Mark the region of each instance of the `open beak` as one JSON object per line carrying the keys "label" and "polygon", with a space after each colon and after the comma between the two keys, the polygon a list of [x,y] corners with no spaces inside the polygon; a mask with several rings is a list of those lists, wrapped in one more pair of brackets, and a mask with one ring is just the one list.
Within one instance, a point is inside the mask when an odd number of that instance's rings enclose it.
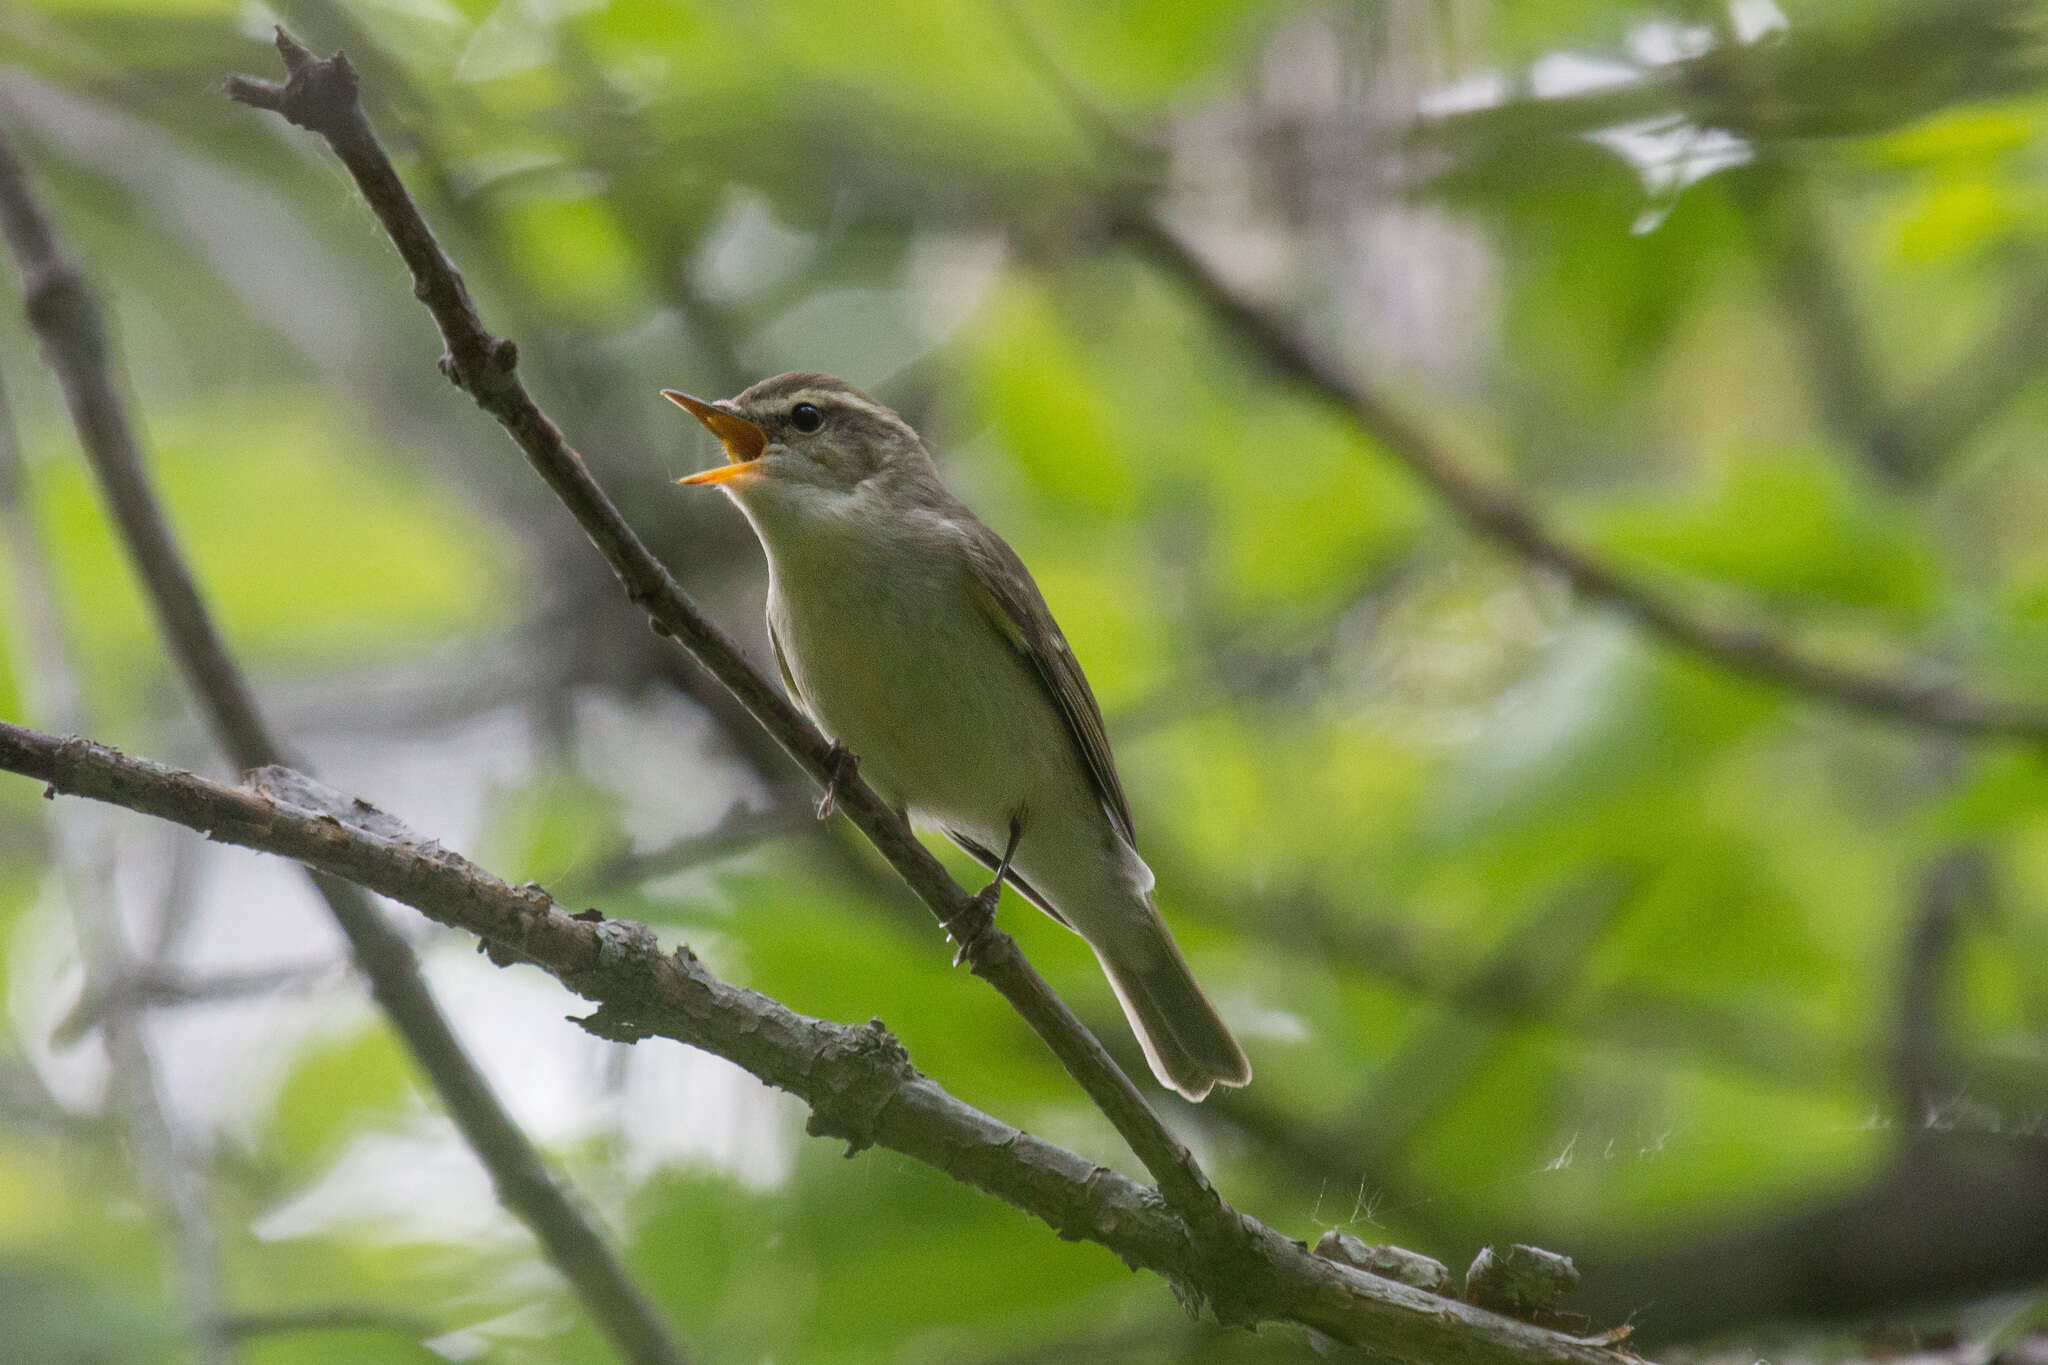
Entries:
{"label": "open beak", "polygon": [[678,484],[697,485],[725,482],[748,472],[767,446],[767,434],[760,426],[728,410],[677,391],[664,389],[661,395],[689,412],[719,439],[726,452],[729,463],[678,480]]}

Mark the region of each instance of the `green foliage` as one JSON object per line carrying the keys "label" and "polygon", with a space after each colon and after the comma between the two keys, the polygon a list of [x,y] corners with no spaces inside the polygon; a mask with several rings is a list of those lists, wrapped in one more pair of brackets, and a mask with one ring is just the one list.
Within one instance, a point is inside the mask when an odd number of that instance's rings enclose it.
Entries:
{"label": "green foliage", "polygon": [[1722,465],[1713,488],[1686,496],[1618,506],[1607,511],[1601,544],[1628,555],[1653,558],[1710,578],[1738,584],[1787,611],[1859,608],[1888,617],[1895,628],[1909,629],[1939,602],[1935,549],[1906,506],[1879,496],[1828,452],[1775,449],[1734,456]]}
{"label": "green foliage", "polygon": [[[255,663],[354,660],[416,648],[450,630],[490,629],[497,612],[484,585],[498,572],[502,556],[474,517],[453,501],[402,473],[388,458],[359,448],[368,426],[349,438],[350,415],[315,401],[233,402],[154,417],[153,467],[168,516],[186,544],[229,636]],[[152,622],[85,470],[70,460],[51,459],[37,467],[38,508],[61,583],[64,607],[92,676],[144,680],[159,654]],[[71,437],[52,428],[46,445],[66,450]]]}
{"label": "green foliage", "polygon": [[17,1358],[52,1365],[147,1365],[168,1364],[179,1359],[180,1347],[175,1329],[161,1318],[146,1292],[124,1293],[92,1279],[53,1272],[43,1267],[10,1264],[0,1259],[0,1320],[8,1323],[9,1349]]}
{"label": "green foliage", "polygon": [[[1299,1237],[1335,1225],[1459,1261],[1509,1231],[1600,1261],[1728,1220],[1768,1220],[1865,1182],[1898,1152],[1891,1044],[1925,866],[1958,845],[1983,852],[1993,895],[1961,928],[1938,998],[1960,1123],[2003,1133],[2040,1115],[2048,979],[2048,763],[2028,748],[1892,725],[1775,686],[1663,641],[1467,527],[1344,410],[1303,393],[1111,228],[1110,186],[1153,188],[1245,289],[1586,552],[1713,622],[1753,622],[1814,657],[2048,703],[2048,499],[2038,347],[2048,271],[2047,101],[2024,5],[1786,4],[1785,31],[1736,40],[1725,4],[1268,6],[1232,1],[929,6],[902,0],[292,0],[280,15],[319,49],[347,48],[400,169],[536,392],[676,575],[765,661],[757,551],[729,505],[667,487],[704,449],[652,390],[714,393],[783,367],[836,369],[912,417],[955,487],[1029,562],[1101,698],[1164,914],[1256,1061],[1254,1088],[1200,1108],[1163,1104],[1235,1202]],[[609,859],[705,829],[724,811],[812,800],[759,738],[677,699],[678,656],[653,638],[496,429],[433,372],[437,341],[346,178],[302,135],[218,98],[221,74],[275,65],[242,4],[35,0],[0,27],[9,114],[67,244],[103,300],[152,471],[226,633],[292,739],[331,775],[514,881],[531,878],[692,945],[721,974],[827,1019],[882,1019],[952,1094],[1111,1165],[1132,1164],[1043,1047],[836,824],[721,850],[643,885],[605,885]],[[802,1137],[798,1112],[663,1044],[601,1049],[559,1019],[584,1007],[522,971],[485,985],[436,965],[495,1081],[618,1237],[640,1279],[708,1361],[1299,1360],[1303,1341],[1188,1328],[1165,1288],[922,1165]],[[192,1080],[173,1106],[209,1178],[228,1300],[249,1312],[356,1304],[406,1321],[253,1341],[258,1365],[422,1360],[605,1361],[609,1350],[509,1218],[464,1220],[418,1191],[420,1224],[274,1222],[385,1139],[432,1154],[431,1100],[397,1042],[319,988],[159,1010],[151,1035]],[[79,988],[47,805],[22,783],[0,787],[0,1325],[27,1361],[186,1360],[169,1258],[94,1081],[98,1042],[49,1047]],[[212,770],[41,361],[15,328],[0,360],[97,732],[129,749]],[[197,864],[168,961],[201,977],[336,951],[228,852]],[[1011,895],[1002,912],[1035,963],[1133,1068],[1138,1061],[1088,949]],[[24,719],[39,662],[12,592],[0,600],[0,716]],[[122,822],[122,903],[145,945],[168,877]],[[1678,163],[1722,132],[1740,149],[1710,171]],[[1902,474],[1880,456],[1902,434],[1925,456]],[[1614,132],[1673,137],[1665,164]]]}
{"label": "green foliage", "polygon": [[279,1093],[269,1134],[278,1158],[292,1168],[306,1169],[332,1158],[371,1113],[394,1114],[411,1093],[409,1064],[398,1042],[387,1029],[369,1028],[325,1048],[310,1049],[301,1058]]}

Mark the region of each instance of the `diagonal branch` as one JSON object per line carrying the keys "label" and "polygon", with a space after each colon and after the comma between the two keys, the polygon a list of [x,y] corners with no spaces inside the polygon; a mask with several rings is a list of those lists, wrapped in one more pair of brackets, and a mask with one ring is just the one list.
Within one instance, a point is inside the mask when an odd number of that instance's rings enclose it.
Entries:
{"label": "diagonal branch", "polygon": [[2004,311],[1944,373],[1901,400],[1888,399],[1867,326],[1859,316],[1843,264],[1830,244],[1816,202],[1788,175],[1754,167],[1750,173],[1732,180],[1733,197],[1744,213],[1784,303],[1783,310],[1805,355],[1805,364],[1821,414],[1842,439],[1859,451],[1874,474],[1896,487],[1911,488],[1938,476],[1973,438],[1999,418],[2042,373],[2041,333],[2048,318],[2048,271],[2033,263],[2012,282]]}
{"label": "diagonal branch", "polygon": [[[832,746],[694,604],[626,522],[557,428],[516,378],[517,347],[485,329],[459,273],[426,224],[361,111],[355,74],[344,56],[321,60],[279,29],[276,41],[289,75],[285,84],[232,75],[226,86],[232,99],[274,112],[324,138],[351,175],[413,275],[415,293],[433,314],[447,349],[440,362],[443,372],[505,428],[549,487],[562,500],[621,580],[630,600],[647,612],[657,632],[676,639],[754,716],[817,782],[834,783]],[[1104,1113],[1158,1183],[1161,1193],[1199,1226],[1227,1233],[1236,1220],[1186,1147],[1162,1123],[1127,1076],[1004,934],[995,931],[972,968],[1005,996]],[[836,803],[944,924],[956,921],[968,909],[969,897],[895,811],[858,777],[835,781]]]}
{"label": "diagonal branch", "polygon": [[1179,281],[1225,329],[1282,375],[1344,411],[1386,451],[1442,497],[1470,526],[1565,579],[1582,595],[1605,603],[1651,634],[1681,649],[1779,686],[1898,723],[1975,737],[2004,737],[2036,743],[2048,742],[2048,709],[1980,695],[1948,682],[1887,675],[1812,657],[1755,621],[1712,620],[1557,536],[1508,488],[1468,468],[1380,392],[1344,373],[1332,360],[1318,354],[1283,323],[1226,285],[1173,229],[1148,212],[1124,211],[1116,228],[1139,254]]}
{"label": "diagonal branch", "polygon": [[[251,691],[212,621],[204,597],[161,510],[112,377],[103,322],[79,272],[62,255],[9,140],[0,134],[0,228],[19,265],[29,319],[62,386],[86,456],[153,607],[170,650],[231,762],[243,769],[284,761],[283,749],[267,729]],[[467,1054],[433,998],[410,945],[355,885],[315,875],[313,883],[347,939],[374,996],[492,1179],[501,1202],[524,1222],[603,1332],[635,1365],[683,1365],[688,1357],[590,1217],[554,1176]]]}
{"label": "diagonal branch", "polygon": [[203,1005],[307,990],[341,982],[348,974],[349,962],[338,956],[331,960],[313,960],[252,969],[193,974],[162,963],[133,962],[123,974],[84,992],[52,1033],[52,1042],[65,1046],[121,1012],[143,1012],[158,1008]]}
{"label": "diagonal branch", "polygon": [[[1472,470],[1379,392],[1312,348],[1288,325],[1230,287],[1158,212],[1138,205],[1129,172],[1105,206],[1110,229],[1142,257],[1183,285],[1226,331],[1280,374],[1338,408],[1477,530],[1564,578],[1579,593],[1607,604],[1665,642],[1768,682],[1895,722],[1976,737],[2006,737],[2038,744],[2048,742],[2048,707],[1977,695],[1951,682],[1887,675],[1813,658],[1758,621],[1710,619],[1556,535],[1511,489]],[[2030,295],[1986,346],[1981,363],[1996,368],[1981,388],[1960,375],[1931,392],[1915,409],[1913,440],[1934,429],[1930,412],[1951,423],[1959,437],[1988,416],[1978,405],[2005,402],[2023,381],[2034,352],[2037,308],[2048,301],[2048,282],[2037,299]],[[1143,146],[1097,109],[1013,14],[1013,27],[1027,55],[1114,165],[1142,165]],[[1842,411],[1869,401],[1866,388],[1830,396]]]}
{"label": "diagonal branch", "polygon": [[1774,279],[1784,312],[1803,354],[1805,374],[1824,423],[1862,456],[1871,473],[1896,487],[1908,486],[1932,466],[1931,453],[1917,445],[1915,425],[1881,401],[1884,385],[1864,322],[1857,310],[1851,285],[1804,188],[1773,168],[1752,168],[1750,173],[1732,178],[1731,193]]}
{"label": "diagonal branch", "polygon": [[281,767],[261,769],[246,786],[230,787],[76,738],[59,738],[0,721],[0,768],[45,782],[49,792],[85,796],[198,830],[215,840],[289,857],[407,904],[435,921],[477,935],[498,961],[536,965],[600,1008],[581,1023],[598,1035],[623,1041],[665,1036],[723,1057],[811,1106],[811,1133],[896,1150],[1014,1205],[1069,1239],[1089,1240],[1209,1303],[1225,1322],[1287,1321],[1399,1360],[1480,1365],[1640,1365],[1623,1350],[1520,1322],[1311,1255],[1301,1243],[1234,1211],[1235,1238],[1215,1239],[1147,1187],[961,1103],[913,1067],[899,1042],[877,1021],[855,1028],[804,1016],[757,992],[724,982],[685,948],[664,955],[645,925],[564,911],[537,885],[512,886],[366,805]]}
{"label": "diagonal branch", "polygon": [[1920,389],[1892,414],[1901,431],[1894,443],[1917,463],[1908,472],[1923,479],[1936,473],[1970,441],[2008,411],[2043,373],[2042,335],[2048,327],[2048,267],[2036,264],[2009,289],[2005,313],[1948,372]]}
{"label": "diagonal branch", "polygon": [[757,810],[737,801],[712,827],[676,839],[660,847],[642,852],[626,846],[552,879],[558,891],[573,898],[585,892],[601,892],[668,876],[750,850],[779,838],[806,833],[817,827],[808,803],[797,807],[773,805]]}

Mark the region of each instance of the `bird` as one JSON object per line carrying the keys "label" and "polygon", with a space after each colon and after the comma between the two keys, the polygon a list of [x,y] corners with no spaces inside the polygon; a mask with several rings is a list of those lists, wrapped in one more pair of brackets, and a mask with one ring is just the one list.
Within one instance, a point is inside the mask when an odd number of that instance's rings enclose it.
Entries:
{"label": "bird", "polygon": [[[1199,985],[1153,900],[1154,875],[1141,856],[1101,713],[1079,663],[1026,566],[1012,548],[948,491],[922,438],[899,414],[838,378],[810,371],[763,379],[732,398],[709,402],[669,388],[661,392],[719,438],[728,462],[678,480],[683,485],[718,487],[736,504],[762,545],[768,565],[767,628],[785,689],[859,774],[917,829],[943,834],[995,874],[975,899],[985,933],[1004,882],[1091,947],[1159,1083],[1193,1102],[1252,1079],[1245,1053]],[[974,944],[956,928],[963,957]],[[819,805],[828,814],[836,780]]]}

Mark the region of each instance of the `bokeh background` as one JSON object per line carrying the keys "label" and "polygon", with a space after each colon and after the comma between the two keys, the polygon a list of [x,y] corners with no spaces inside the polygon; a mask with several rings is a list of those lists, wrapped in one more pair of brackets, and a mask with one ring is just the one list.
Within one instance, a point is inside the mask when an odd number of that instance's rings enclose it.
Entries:
{"label": "bokeh background", "polygon": [[[955,1095],[1103,1160],[1129,1166],[1101,1118],[844,824],[812,821],[810,785],[641,618],[497,428],[435,372],[438,341],[369,213],[316,140],[220,97],[225,72],[275,73],[270,24],[355,60],[373,118],[525,377],[667,563],[766,664],[759,551],[723,499],[671,486],[716,451],[656,390],[723,394],[790,367],[832,370],[898,407],[928,436],[952,485],[1030,562],[1100,695],[1164,911],[1256,1061],[1256,1085],[1198,1108],[1158,1099],[1238,1205],[1309,1241],[1331,1227],[1465,1263],[1485,1241],[1529,1240],[1576,1256],[1597,1327],[1634,1319],[1644,1342],[1735,1341],[1738,1356],[1858,1353],[1869,1340],[2006,1344],[2030,1330],[2048,1258],[2048,769],[2033,742],[1870,717],[1666,644],[1464,524],[1347,415],[1278,376],[1115,225],[1134,199],[1159,205],[1216,270],[1595,555],[1709,618],[1754,621],[1816,657],[2048,706],[2047,32],[2038,6],[1987,0],[1493,0],[658,3],[654,0],[33,0],[0,10],[0,112],[104,308],[153,469],[233,643],[290,740],[325,776],[504,874],[635,919],[805,1013],[883,1020]],[[108,1011],[139,1019],[179,1163],[196,1173],[246,1362],[608,1359],[370,1007],[295,869],[121,814],[66,836],[75,807],[0,783],[0,1316],[12,1360],[165,1362],[191,1358],[133,1129],[109,1100]],[[798,1104],[679,1046],[601,1044],[562,1020],[576,1002],[538,973],[494,969],[463,939],[395,910],[471,1050],[712,1362],[1312,1359],[1301,1335],[1190,1322],[1165,1286],[902,1157],[807,1139]],[[0,329],[0,371],[91,734],[137,753],[223,772],[164,656],[25,326]],[[1139,1075],[1144,1071],[1086,949],[1011,897],[1003,915],[1038,965]],[[50,723],[18,541],[9,545],[0,715]],[[107,1000],[86,989],[95,916],[111,907],[134,966]]]}

